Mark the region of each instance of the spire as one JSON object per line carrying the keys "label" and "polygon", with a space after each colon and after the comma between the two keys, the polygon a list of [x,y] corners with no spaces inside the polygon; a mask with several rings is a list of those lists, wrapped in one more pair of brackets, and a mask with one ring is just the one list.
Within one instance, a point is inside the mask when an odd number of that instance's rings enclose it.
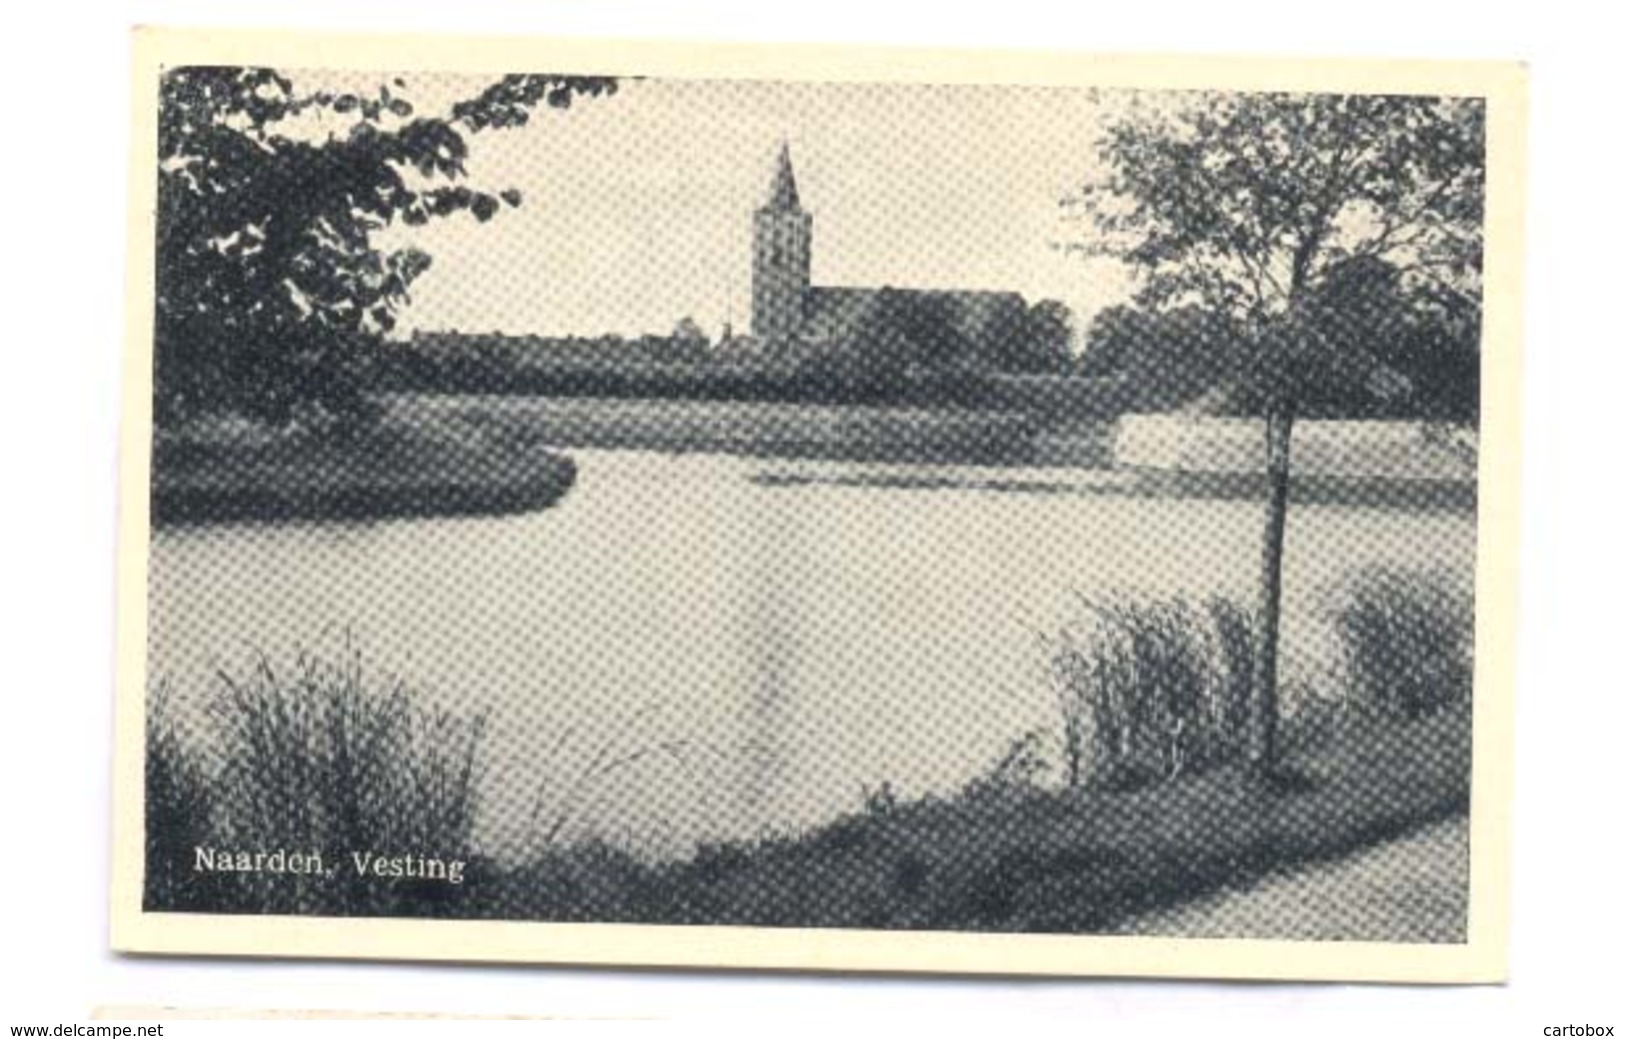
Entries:
{"label": "spire", "polygon": [[768,202],[767,208],[778,210],[799,210],[799,200],[787,142],[781,143],[777,166]]}

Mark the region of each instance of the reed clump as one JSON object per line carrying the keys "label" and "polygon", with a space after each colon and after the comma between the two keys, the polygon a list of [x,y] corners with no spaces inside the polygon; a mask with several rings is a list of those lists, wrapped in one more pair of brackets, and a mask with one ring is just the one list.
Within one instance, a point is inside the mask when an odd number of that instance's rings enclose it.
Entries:
{"label": "reed clump", "polygon": [[1060,701],[1062,770],[1066,786],[1128,788],[1201,771],[1230,758],[1240,748],[1252,685],[1251,665],[1256,627],[1251,612],[1227,597],[1215,596],[1195,602],[1180,596],[1158,599],[1122,596],[1102,599],[1080,598],[1080,614],[1046,639],[1051,682]]}
{"label": "reed clump", "polygon": [[[401,911],[423,916],[425,906],[448,905],[466,895],[466,884],[422,877],[365,875],[353,865],[355,854],[384,859],[406,855],[469,863],[476,859],[473,831],[478,809],[486,715],[446,709],[399,680],[376,677],[365,669],[360,653],[349,647],[331,658],[303,651],[286,670],[261,654],[243,674],[219,673],[220,692],[203,713],[203,738],[183,743],[172,722],[149,723],[147,749],[148,899],[155,907],[233,912],[375,915]],[[197,871],[197,848],[229,853],[271,851],[320,856],[324,870],[302,874],[255,871]]]}
{"label": "reed clump", "polygon": [[1351,572],[1331,590],[1329,612],[1341,645],[1348,693],[1355,701],[1410,720],[1430,715],[1451,704],[1470,700],[1473,675],[1473,596],[1463,580],[1439,570],[1372,566]]}

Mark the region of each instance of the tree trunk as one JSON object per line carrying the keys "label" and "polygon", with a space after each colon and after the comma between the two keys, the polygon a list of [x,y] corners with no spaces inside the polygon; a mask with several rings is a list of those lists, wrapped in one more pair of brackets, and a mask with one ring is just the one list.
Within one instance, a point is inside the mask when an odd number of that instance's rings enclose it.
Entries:
{"label": "tree trunk", "polygon": [[1277,763],[1279,709],[1277,680],[1283,552],[1289,489],[1290,443],[1295,410],[1291,403],[1271,406],[1266,417],[1266,454],[1267,510],[1263,542],[1259,613],[1259,628],[1254,660],[1248,757],[1254,771],[1268,774]]}

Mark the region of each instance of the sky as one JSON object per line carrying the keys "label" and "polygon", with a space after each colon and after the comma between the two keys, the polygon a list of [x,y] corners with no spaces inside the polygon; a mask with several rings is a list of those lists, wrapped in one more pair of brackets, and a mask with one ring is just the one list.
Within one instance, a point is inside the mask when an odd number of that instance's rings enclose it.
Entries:
{"label": "sky", "polygon": [[[487,190],[518,188],[524,203],[481,225],[467,213],[423,227],[391,229],[381,244],[420,246],[435,262],[415,285],[400,328],[549,334],[665,333],[690,316],[714,336],[730,318],[737,332],[748,328],[751,212],[765,202],[781,140],[790,146],[803,207],[813,215],[812,280],[815,285],[1001,289],[1068,303],[1081,333],[1094,313],[1127,297],[1130,275],[1113,261],[1064,254],[1054,246],[1078,230],[1061,223],[1060,198],[1096,173],[1093,153],[1103,111],[1120,102],[1081,89],[680,80],[626,80],[613,96],[578,100],[569,110],[537,109],[528,127],[470,135],[470,183]],[[445,111],[453,100],[477,93],[487,78],[401,74],[405,94],[423,114]],[[386,77],[366,76],[343,85],[324,73],[320,84],[370,90]],[[294,77],[301,87],[314,84],[310,74]]]}

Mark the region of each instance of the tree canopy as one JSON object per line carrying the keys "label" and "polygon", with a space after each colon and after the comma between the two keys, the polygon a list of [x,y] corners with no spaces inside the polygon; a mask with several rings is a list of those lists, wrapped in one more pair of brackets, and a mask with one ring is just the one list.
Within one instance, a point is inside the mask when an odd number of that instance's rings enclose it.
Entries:
{"label": "tree canopy", "polygon": [[1042,300],[1029,306],[1014,297],[981,321],[967,318],[967,303],[950,293],[922,292],[883,287],[842,344],[842,350],[860,356],[853,362],[873,379],[895,380],[911,369],[940,372],[950,370],[998,374],[1058,374],[1071,370],[1072,315],[1067,307],[1057,300]]}
{"label": "tree canopy", "polygon": [[[1347,357],[1363,358],[1364,379],[1333,379],[1300,387],[1298,406],[1303,414],[1327,417],[1410,417],[1458,423],[1476,420],[1479,382],[1479,327],[1476,308],[1467,308],[1459,315],[1417,305],[1405,297],[1398,269],[1385,261],[1363,257],[1332,269],[1312,302],[1322,312],[1326,345]],[[1158,410],[1191,406],[1219,414],[1259,414],[1267,403],[1249,379],[1248,352],[1233,321],[1193,304],[1155,310],[1129,303],[1105,308],[1091,322],[1079,368],[1087,376],[1123,376],[1132,388],[1136,407]]]}
{"label": "tree canopy", "polygon": [[[1394,390],[1379,377],[1378,363],[1401,337],[1414,349],[1452,349],[1470,331],[1475,344],[1480,288],[1484,170],[1484,108],[1478,100],[1434,97],[1210,93],[1139,111],[1109,123],[1099,146],[1106,175],[1063,201],[1088,220],[1092,234],[1071,248],[1118,257],[1136,269],[1138,305],[1154,312],[1194,306],[1228,325],[1246,354],[1251,387],[1277,407],[1328,385]],[[1438,364],[1412,365],[1437,372]]]}
{"label": "tree canopy", "polygon": [[1229,322],[1193,304],[1156,311],[1132,305],[1115,305],[1098,312],[1090,326],[1079,372],[1087,376],[1122,376],[1130,383],[1137,407],[1160,409],[1182,406],[1228,386],[1239,374],[1239,357],[1234,331]]}
{"label": "tree canopy", "polygon": [[515,190],[483,191],[467,184],[468,133],[526,124],[537,104],[566,109],[576,97],[614,92],[610,78],[510,74],[440,115],[418,115],[397,79],[369,94],[297,89],[288,75],[266,68],[186,67],[167,72],[161,82],[158,137],[157,289],[155,340],[155,411],[160,422],[202,413],[228,411],[281,423],[306,404],[336,415],[352,415],[362,408],[370,355],[380,336],[390,330],[414,280],[429,267],[430,257],[419,249],[380,250],[373,236],[395,222],[414,226],[465,211],[481,222],[522,201]]}

